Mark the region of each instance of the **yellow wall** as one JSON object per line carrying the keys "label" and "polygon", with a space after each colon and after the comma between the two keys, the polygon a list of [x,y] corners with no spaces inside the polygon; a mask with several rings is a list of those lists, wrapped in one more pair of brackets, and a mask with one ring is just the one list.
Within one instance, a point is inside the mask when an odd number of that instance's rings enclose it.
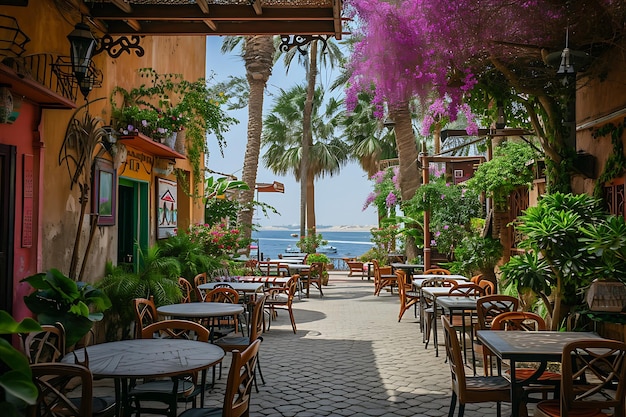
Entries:
{"label": "yellow wall", "polygon": [[[44,183],[43,188],[42,241],[41,265],[43,270],[54,267],[67,273],[75,239],[80,209],[78,186],[70,190],[70,181],[66,169],[58,164],[59,151],[63,142],[66,127],[74,111],[68,110],[43,110],[40,131],[45,147],[42,151],[45,158],[43,173]],[[143,57],[125,54],[115,60],[103,52],[94,58],[95,66],[103,72],[104,78],[101,88],[94,88],[89,96],[90,100],[105,98],[90,104],[89,109],[92,115],[99,116],[108,124],[110,116],[109,94],[117,84],[128,89],[143,82],[137,72],[138,68],[150,67],[161,73],[181,73],[187,81],[205,77],[205,57],[206,43],[204,37],[164,37],[143,37],[140,43],[146,52]],[[20,27],[32,39],[27,45],[27,54],[50,53],[69,56],[69,44],[67,37],[80,17],[77,13],[59,12],[52,1],[30,1],[28,7],[2,6],[2,13],[15,17]],[[84,280],[92,281],[103,276],[105,262],[110,259],[115,263],[117,256],[117,226],[97,228]],[[179,225],[203,221],[202,203],[185,201],[178,205],[182,209],[179,215]],[[155,219],[155,187],[152,183],[149,188],[150,213],[150,244],[155,243],[156,226]],[[83,251],[88,238],[89,218],[86,217],[82,233]],[[177,167],[190,172],[190,164],[185,160],[177,162]],[[81,97],[76,100],[78,105],[85,104]],[[179,199],[187,198],[183,193],[179,193]],[[97,37],[103,34],[93,31]],[[169,179],[176,179],[172,174]]]}

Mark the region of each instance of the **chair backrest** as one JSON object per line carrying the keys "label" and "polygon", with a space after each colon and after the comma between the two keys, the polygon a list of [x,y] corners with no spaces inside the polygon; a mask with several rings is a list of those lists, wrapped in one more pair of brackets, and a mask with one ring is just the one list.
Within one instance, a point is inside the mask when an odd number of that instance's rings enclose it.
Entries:
{"label": "chair backrest", "polygon": [[[562,378],[561,389],[561,416],[567,416],[570,410],[594,407],[601,409],[614,408],[614,416],[624,416],[626,391],[626,344],[620,341],[605,339],[590,339],[572,342],[564,346],[561,361],[562,366],[561,371]],[[579,384],[574,381],[588,381],[584,384]]]}
{"label": "chair backrest", "polygon": [[456,296],[471,297],[469,296],[478,297],[485,295],[483,287],[476,284],[470,283],[465,283],[463,284],[459,284],[456,286],[450,288],[449,295],[452,296]]}
{"label": "chair backrest", "polygon": [[183,277],[179,277],[178,280],[178,284],[181,289],[183,297],[181,300],[182,303],[188,303],[192,301],[192,293],[194,292],[193,287],[189,281],[185,278]]}
{"label": "chair backrest", "polygon": [[321,278],[326,267],[325,263],[321,262],[312,262],[311,265],[310,272],[309,274],[311,278],[319,280]]}
{"label": "chair backrest", "polygon": [[[39,393],[36,404],[28,408],[28,417],[55,417],[60,416],[79,417],[92,416],[93,377],[90,371],[87,367],[75,364],[57,363],[40,363],[31,365],[33,380],[38,389]],[[76,398],[77,391],[81,393],[78,402]],[[70,391],[74,401],[66,396]],[[78,379],[80,383],[80,388],[76,389]]]}
{"label": "chair backrest", "polygon": [[450,275],[451,273],[449,270],[441,268],[431,268],[424,271],[425,276],[426,275]]}
{"label": "chair backrest", "polygon": [[27,356],[29,363],[33,364],[47,362],[56,362],[65,356],[65,330],[62,323],[58,322],[54,325],[41,325],[42,331],[32,332],[21,334],[23,352]]}
{"label": "chair backrest", "polygon": [[442,315],[441,320],[444,331],[446,353],[451,372],[452,384],[458,388],[458,392],[459,400],[462,405],[465,401],[464,397],[465,395],[466,377],[461,347],[456,332],[448,319],[445,315]]}
{"label": "chair backrest", "polygon": [[218,302],[235,304],[239,304],[239,293],[231,287],[218,287],[220,288],[215,288],[208,292],[205,297],[205,302]]}
{"label": "chair backrest", "polygon": [[471,277],[470,282],[477,284],[481,281],[482,281],[484,277],[483,276],[482,274],[478,274]]}
{"label": "chair backrest", "polygon": [[254,259],[249,259],[251,260],[246,261],[244,265],[245,270],[247,275],[255,275],[259,270],[258,264],[258,260]]}
{"label": "chair backrest", "polygon": [[198,288],[198,286],[207,283],[207,276],[206,272],[205,272],[197,274],[194,278],[194,288],[196,297],[196,301],[200,302],[204,301],[205,291],[202,290]]}
{"label": "chair backrest", "polygon": [[233,288],[232,285],[227,282],[219,282],[221,283],[217,283],[213,286],[214,290],[216,288]]}
{"label": "chair backrest", "polygon": [[459,285],[457,280],[435,277],[437,278],[430,278],[422,282],[422,287],[451,287],[449,288],[455,287]]}
{"label": "chair backrest", "polygon": [[512,296],[500,294],[495,294],[493,295],[488,295],[481,297],[477,300],[477,308],[478,328],[481,330],[487,330],[491,328],[491,323],[496,316],[505,312],[516,311],[519,307],[519,299]]}
{"label": "chair backrest", "polygon": [[484,295],[491,295],[495,293],[496,292],[496,288],[493,282],[490,281],[486,279],[480,279],[477,284],[484,289]]}
{"label": "chair backrest", "polygon": [[144,298],[135,298],[133,301],[135,312],[135,338],[141,338],[141,333],[142,329],[148,325],[158,321],[158,315],[156,307],[153,296],[148,299]]}
{"label": "chair backrest", "polygon": [[254,303],[252,311],[250,317],[250,324],[249,335],[250,341],[254,341],[261,335],[263,331],[264,319],[264,309],[266,297],[265,295],[258,295]]}
{"label": "chair backrest", "polygon": [[546,330],[546,324],[543,318],[537,314],[530,312],[512,311],[514,312],[505,312],[498,315],[492,320],[491,326],[491,330],[527,331],[541,331]]}
{"label": "chair backrest", "polygon": [[258,353],[261,341],[259,339],[255,340],[242,352],[235,350],[232,353],[232,358],[226,388],[222,412],[222,417],[240,417],[248,414],[250,399],[258,357]]}
{"label": "chair backrest", "polygon": [[165,320],[153,323],[142,329],[141,338],[148,339],[153,338],[176,339],[195,340],[204,342],[208,342],[209,338],[209,330],[205,327],[198,323],[186,320],[171,319],[173,320]]}

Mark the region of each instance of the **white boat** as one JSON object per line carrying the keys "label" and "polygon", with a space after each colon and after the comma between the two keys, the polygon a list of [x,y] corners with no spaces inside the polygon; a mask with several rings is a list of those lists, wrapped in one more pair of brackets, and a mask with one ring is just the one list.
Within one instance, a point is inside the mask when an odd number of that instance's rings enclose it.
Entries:
{"label": "white boat", "polygon": [[285,249],[285,253],[301,253],[300,249],[296,247],[293,247],[290,245]]}
{"label": "white boat", "polygon": [[319,246],[316,251],[319,253],[337,253],[337,248],[333,246],[329,245],[322,245],[324,246]]}
{"label": "white boat", "polygon": [[298,233],[291,233],[291,236],[294,237],[298,237],[299,236]]}

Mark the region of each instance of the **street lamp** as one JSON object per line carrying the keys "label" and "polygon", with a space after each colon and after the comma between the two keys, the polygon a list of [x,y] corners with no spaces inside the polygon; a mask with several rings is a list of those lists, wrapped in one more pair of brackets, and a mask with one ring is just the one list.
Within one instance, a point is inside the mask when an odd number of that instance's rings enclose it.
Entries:
{"label": "street lamp", "polygon": [[71,46],[70,52],[71,58],[72,71],[79,84],[86,77],[94,50],[97,43],[88,26],[84,23],[81,22],[76,24],[74,29],[67,37]]}

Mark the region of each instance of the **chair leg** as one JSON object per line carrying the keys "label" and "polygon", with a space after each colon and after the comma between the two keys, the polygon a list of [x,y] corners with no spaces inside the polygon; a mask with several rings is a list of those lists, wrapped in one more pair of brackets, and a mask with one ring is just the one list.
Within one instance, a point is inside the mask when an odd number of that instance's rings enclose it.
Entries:
{"label": "chair leg", "polygon": [[[459,410],[458,417],[463,417],[464,414],[465,404],[461,404],[460,402],[459,406]],[[500,417],[499,413],[498,416],[499,417]]]}
{"label": "chair leg", "polygon": [[292,328],[295,335],[296,333],[296,326],[295,319],[293,314],[293,310],[291,308],[288,310],[291,322]]}
{"label": "chair leg", "polygon": [[456,393],[453,390],[452,392],[451,401],[449,409],[448,417],[453,417],[455,409],[457,397]]}

